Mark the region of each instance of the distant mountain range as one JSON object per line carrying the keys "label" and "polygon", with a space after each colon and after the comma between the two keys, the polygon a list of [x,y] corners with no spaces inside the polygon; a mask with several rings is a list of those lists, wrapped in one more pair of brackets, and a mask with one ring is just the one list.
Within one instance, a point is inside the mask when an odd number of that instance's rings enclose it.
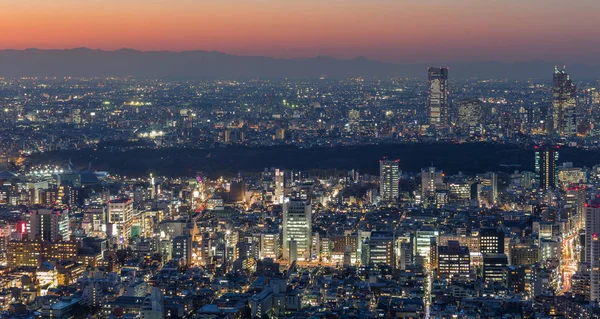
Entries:
{"label": "distant mountain range", "polygon": [[[61,50],[43,50],[37,49],[15,50],[0,50],[0,77],[45,76],[70,76],[79,77],[102,76],[166,77],[237,78],[317,77],[323,75],[330,77],[383,77],[392,76],[418,78],[426,78],[427,64],[399,64],[380,62],[362,57],[346,60],[323,56],[311,58],[300,58],[286,59],[256,56],[237,56],[214,51],[194,51],[180,52],[158,51],[140,51],[129,49],[113,51],[94,50],[86,48]],[[448,63],[451,78],[466,78],[551,79],[554,63],[542,61],[511,63],[489,61],[487,62],[470,62]],[[569,64],[567,70],[575,81],[596,79],[600,77],[600,65]]]}

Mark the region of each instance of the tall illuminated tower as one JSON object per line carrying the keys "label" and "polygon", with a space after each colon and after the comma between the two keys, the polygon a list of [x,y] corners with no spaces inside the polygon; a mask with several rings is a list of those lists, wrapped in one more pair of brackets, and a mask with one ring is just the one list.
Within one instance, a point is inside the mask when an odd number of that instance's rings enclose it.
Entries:
{"label": "tall illuminated tower", "polygon": [[294,261],[294,259],[305,261],[310,259],[312,227],[312,213],[311,206],[307,201],[293,199],[284,202],[283,207],[283,258],[287,260]]}
{"label": "tall illuminated tower", "polygon": [[555,188],[558,178],[558,173],[557,164],[559,156],[558,146],[543,146],[545,147],[535,146],[535,174],[536,182],[539,188],[546,190]]}
{"label": "tall illuminated tower", "polygon": [[600,300],[600,202],[597,200],[593,200],[586,206],[585,231],[585,260],[590,266],[591,271],[590,274],[590,301],[596,301]]}
{"label": "tall illuminated tower", "polygon": [[559,70],[559,69],[555,67],[553,78],[553,97],[550,118],[549,133],[556,133],[562,136],[573,136],[577,134],[576,90],[575,86],[572,82],[569,76],[564,69]]}
{"label": "tall illuminated tower", "polygon": [[119,247],[128,246],[129,240],[131,236],[131,222],[133,214],[133,200],[128,198],[119,199],[108,201],[108,223],[115,226],[116,234],[112,233],[118,238],[118,243]]}
{"label": "tall illuminated tower", "polygon": [[464,134],[470,135],[481,134],[483,130],[482,127],[482,119],[483,121],[482,112],[482,104],[480,100],[476,99],[468,99],[470,100],[465,100],[458,103],[458,110],[457,125],[461,132]]}
{"label": "tall illuminated tower", "polygon": [[448,111],[449,107],[448,92],[448,68],[434,68],[432,67],[428,69],[428,76],[429,86],[428,95],[429,93],[428,102],[430,126],[438,128],[448,126]]}
{"label": "tall illuminated tower", "polygon": [[152,173],[150,175],[150,180],[151,188],[150,190],[151,194],[150,195],[150,199],[154,200],[156,193],[156,189],[155,180]]}
{"label": "tall illuminated tower", "polygon": [[399,164],[398,160],[393,161],[389,160],[380,160],[380,196],[383,201],[394,201],[398,198],[399,192],[398,186],[400,175]]}

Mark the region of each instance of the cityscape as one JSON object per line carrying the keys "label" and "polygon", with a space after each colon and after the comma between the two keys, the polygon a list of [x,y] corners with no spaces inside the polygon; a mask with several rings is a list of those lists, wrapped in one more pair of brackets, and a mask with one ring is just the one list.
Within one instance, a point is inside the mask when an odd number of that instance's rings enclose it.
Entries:
{"label": "cityscape", "polygon": [[[22,49],[13,37],[0,38],[18,49],[0,47],[0,98],[0,319],[227,319],[233,318],[356,319],[395,318],[449,319],[600,318],[600,123],[600,77],[585,76],[577,63],[556,64],[528,77],[464,76],[464,63],[425,63],[418,73],[387,75],[377,56],[348,60],[331,48],[333,57],[316,57],[318,63],[341,65],[344,70],[321,68],[319,75],[273,76],[235,76],[229,71],[215,77],[189,64],[188,74],[178,69],[196,56],[172,44],[164,48],[178,53],[182,63],[172,62],[173,76],[142,76],[131,64],[109,70],[110,75],[91,72],[78,57],[94,53],[100,66],[113,60],[99,57],[112,51],[137,57],[161,53],[136,42],[144,50],[64,49],[79,42],[56,42],[60,50],[48,49],[31,34],[28,42],[42,49]],[[283,73],[287,64],[305,58],[276,53],[286,48],[271,48],[275,58],[254,56],[253,45],[234,52],[228,59],[242,59],[233,66],[252,73],[255,61],[273,59]],[[176,0],[171,4],[153,3],[142,12],[163,8],[168,25],[179,26],[169,10],[187,8]],[[86,70],[73,76],[51,75],[60,61],[71,70]],[[40,69],[27,76],[16,76],[24,60]],[[580,56],[557,50],[567,62],[594,53],[586,46]],[[283,11],[267,0],[254,5],[275,14]],[[352,0],[343,8],[350,8],[366,10],[365,4]],[[219,6],[231,4],[206,4],[207,10],[220,15]],[[213,52],[207,63],[217,65],[222,53]],[[241,11],[263,16],[240,3]],[[362,64],[381,68],[377,76]],[[354,13],[376,28],[378,22]],[[315,65],[302,60],[309,75]],[[329,7],[322,16],[338,17]],[[391,47],[377,54],[397,54]],[[307,49],[322,47],[306,40]],[[169,71],[169,62],[155,68]],[[117,68],[133,73],[123,77]],[[56,58],[66,53],[72,54],[70,59]],[[23,7],[10,7],[17,15]]]}

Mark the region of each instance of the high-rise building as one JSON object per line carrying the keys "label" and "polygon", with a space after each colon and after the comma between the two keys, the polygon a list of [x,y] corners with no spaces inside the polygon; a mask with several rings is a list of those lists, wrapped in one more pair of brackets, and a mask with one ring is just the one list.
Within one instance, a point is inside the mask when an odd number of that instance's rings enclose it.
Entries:
{"label": "high-rise building", "polygon": [[394,239],[393,234],[385,232],[373,232],[369,240],[369,264],[375,265],[380,264],[392,266],[395,266],[395,259],[393,246]]}
{"label": "high-rise building", "polygon": [[530,245],[521,244],[517,245],[510,246],[510,255],[511,265],[515,265],[519,266],[526,265],[530,265],[536,263],[541,259],[539,246],[534,245]]}
{"label": "high-rise building", "polygon": [[35,209],[30,212],[30,228],[29,239],[33,240],[36,239],[40,239],[46,241],[65,241],[69,239],[69,217],[68,219],[69,212],[65,209]]}
{"label": "high-rise building", "polygon": [[479,231],[480,251],[481,253],[500,254],[504,254],[504,232],[494,228],[484,228]]}
{"label": "high-rise building", "polygon": [[438,128],[448,126],[448,106],[449,102],[448,95],[448,68],[436,68],[432,67],[428,69],[429,90],[428,92],[429,96],[428,101],[430,126]]}
{"label": "high-rise building", "polygon": [[422,169],[421,174],[421,193],[424,200],[435,197],[436,190],[440,190],[445,188],[443,181],[443,172],[438,170],[434,167],[430,167],[425,169]]}
{"label": "high-rise building", "polygon": [[399,192],[398,185],[400,176],[399,163],[398,159],[394,161],[386,160],[380,160],[380,196],[383,201],[393,201],[397,200]]}
{"label": "high-rise building", "polygon": [[192,239],[191,235],[187,234],[188,235],[183,235],[177,236],[173,238],[172,257],[174,259],[182,260],[187,265],[191,265],[192,259]]}
{"label": "high-rise building", "polygon": [[436,240],[439,235],[439,231],[427,226],[420,229],[416,231],[415,238],[415,243],[414,248],[415,250],[414,255],[417,260],[415,261],[422,265],[430,262],[431,258],[431,250],[432,238],[435,238]]}
{"label": "high-rise building", "polygon": [[585,260],[590,266],[590,301],[596,301],[600,300],[600,201],[594,200],[588,204],[586,208],[585,229]]}
{"label": "high-rise building", "polygon": [[484,199],[490,204],[496,203],[498,199],[497,174],[494,172],[488,172],[484,174],[477,175],[477,179],[479,180],[478,197],[480,203]]}
{"label": "high-rise building", "polygon": [[460,246],[459,241],[448,241],[447,246],[438,246],[437,263],[437,271],[439,275],[458,276],[468,278],[470,274],[470,253],[467,246]]}
{"label": "high-rise building", "polygon": [[458,103],[458,111],[457,126],[461,132],[461,133],[471,135],[480,134],[483,132],[482,125],[482,103],[477,99],[468,99],[470,100],[465,100]]}
{"label": "high-rise building", "polygon": [[285,202],[283,206],[283,258],[287,260],[293,260],[292,256],[296,256],[297,260],[306,260],[310,259],[312,226],[312,214],[311,205],[307,202],[303,200],[292,199]]}
{"label": "high-rise building", "polygon": [[30,267],[38,267],[43,260],[43,242],[39,240],[26,240],[22,241],[9,241],[7,248],[7,265],[9,268],[13,268],[25,266]]}
{"label": "high-rise building", "polygon": [[[361,245],[360,240],[357,234],[348,231],[343,235],[333,237],[332,260],[339,262],[343,262],[345,257],[350,258],[349,264],[354,264],[357,258],[357,254]],[[364,262],[368,263],[368,259]]]}
{"label": "high-rise building", "polygon": [[133,213],[133,199],[126,198],[122,199],[112,200],[108,202],[108,223],[114,225],[115,225],[117,233],[112,235],[117,235],[119,245],[128,245],[128,242],[131,236],[131,224]]}
{"label": "high-rise building", "polygon": [[558,146],[535,146],[535,176],[538,187],[545,190],[552,189],[555,187],[558,179],[558,169],[557,164],[559,157],[559,153]]}
{"label": "high-rise building", "polygon": [[264,186],[268,192],[272,194],[271,201],[275,204],[283,204],[285,182],[285,178],[284,171],[276,168],[269,169],[265,169],[262,175],[262,179]]}
{"label": "high-rise building", "polygon": [[279,251],[280,232],[264,232],[260,234],[261,238],[260,243],[260,250],[259,255],[260,259],[269,258],[276,260],[279,255]]}
{"label": "high-rise building", "polygon": [[483,277],[485,281],[490,281],[504,283],[506,280],[507,271],[508,263],[508,259],[505,254],[483,253]]}
{"label": "high-rise building", "polygon": [[569,76],[564,69],[559,70],[559,69],[555,67],[553,78],[553,96],[549,128],[549,133],[556,133],[562,136],[573,136],[577,134],[577,103],[576,88]]}
{"label": "high-rise building", "polygon": [[575,221],[579,223],[583,228],[583,223],[585,219],[586,190],[585,186],[573,186],[565,189],[565,203],[564,207],[570,211],[571,216],[575,215]]}

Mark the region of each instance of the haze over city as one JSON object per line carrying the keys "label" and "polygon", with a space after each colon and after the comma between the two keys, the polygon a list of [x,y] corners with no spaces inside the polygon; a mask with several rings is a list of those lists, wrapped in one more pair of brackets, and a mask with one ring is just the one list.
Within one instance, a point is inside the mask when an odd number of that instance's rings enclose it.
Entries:
{"label": "haze over city", "polygon": [[81,47],[108,50],[131,48],[145,51],[158,50],[178,51],[199,50],[218,51],[239,55],[256,55],[274,57],[310,57],[322,55],[344,58],[363,56],[372,59],[398,63],[477,61],[497,60],[506,62],[540,60],[563,63],[582,62],[596,64],[596,58],[600,53],[600,44],[597,40],[597,13],[600,9],[600,2],[592,0],[563,1],[555,0],[516,0],[496,1],[462,0],[395,1],[389,0],[357,1],[330,0],[284,1],[269,0],[253,1],[235,0],[211,1],[173,0],[84,1],[70,0],[28,0],[24,1],[1,1],[0,9],[0,49],[63,49]]}

